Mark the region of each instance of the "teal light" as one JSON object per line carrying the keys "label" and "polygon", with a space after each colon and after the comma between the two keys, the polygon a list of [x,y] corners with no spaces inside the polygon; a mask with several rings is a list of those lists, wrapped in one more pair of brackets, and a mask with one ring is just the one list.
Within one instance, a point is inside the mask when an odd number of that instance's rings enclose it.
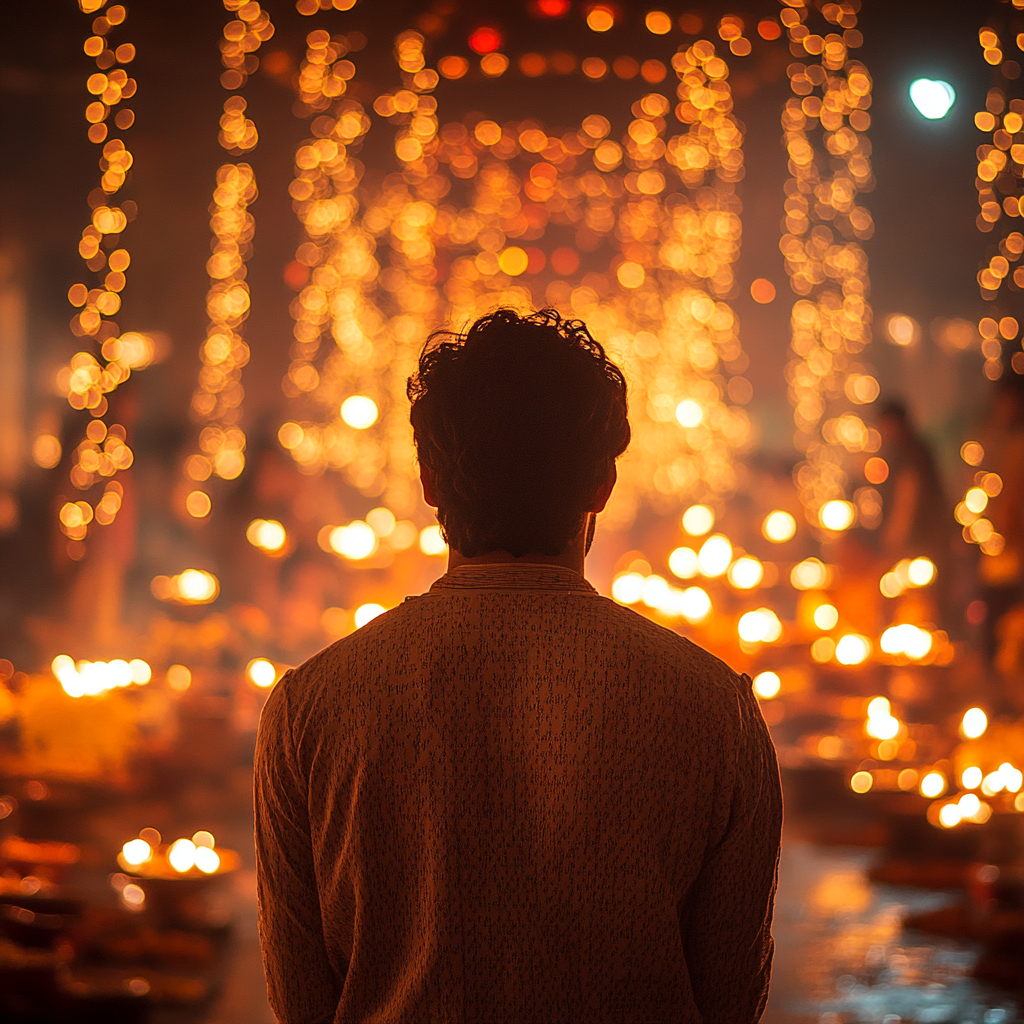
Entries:
{"label": "teal light", "polygon": [[911,100],[918,111],[926,118],[932,120],[937,120],[945,117],[955,102],[956,96],[954,89],[950,84],[944,81],[922,78],[914,81],[910,86],[909,92]]}

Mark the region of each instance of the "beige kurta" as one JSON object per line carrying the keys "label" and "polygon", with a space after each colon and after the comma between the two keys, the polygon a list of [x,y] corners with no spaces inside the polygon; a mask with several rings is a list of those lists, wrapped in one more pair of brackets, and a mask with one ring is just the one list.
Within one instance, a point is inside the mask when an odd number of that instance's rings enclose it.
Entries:
{"label": "beige kurta", "polygon": [[447,1022],[745,1024],[759,1019],[766,999],[773,947],[770,928],[781,823],[781,795],[775,753],[748,681],[691,642],[596,593],[577,572],[556,566],[502,564],[461,567],[286,675],[270,696],[261,718],[256,757],[256,827],[261,935],[272,1006],[282,1022]]}

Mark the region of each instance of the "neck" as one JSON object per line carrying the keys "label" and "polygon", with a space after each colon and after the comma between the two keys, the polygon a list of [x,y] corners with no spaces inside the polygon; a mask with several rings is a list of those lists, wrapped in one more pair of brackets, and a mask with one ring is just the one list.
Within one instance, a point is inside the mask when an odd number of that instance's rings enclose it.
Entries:
{"label": "neck", "polygon": [[475,565],[501,563],[537,564],[563,566],[583,575],[586,550],[586,540],[587,524],[568,544],[564,552],[555,556],[538,553],[530,553],[517,557],[504,550],[498,550],[470,557],[465,556],[453,549],[449,550],[448,570],[451,570],[461,565]]}

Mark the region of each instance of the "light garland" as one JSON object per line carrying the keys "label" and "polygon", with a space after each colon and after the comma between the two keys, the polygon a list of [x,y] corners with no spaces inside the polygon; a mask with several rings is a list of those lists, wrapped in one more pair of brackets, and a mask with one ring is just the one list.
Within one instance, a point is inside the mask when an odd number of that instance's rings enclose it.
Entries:
{"label": "light garland", "polygon": [[[298,150],[292,194],[307,235],[294,266],[312,271],[293,306],[296,340],[285,388],[307,414],[283,425],[278,437],[304,470],[338,469],[364,494],[383,497],[399,517],[413,513],[418,495],[404,384],[432,320],[461,326],[488,308],[554,305],[566,315],[582,317],[625,369],[634,394],[634,441],[607,519],[626,527],[643,501],[674,512],[685,498],[725,495],[736,487],[735,455],[750,441],[749,419],[738,406],[751,398],[735,315],[725,299],[733,290],[741,227],[734,184],[743,174],[742,129],[733,114],[727,64],[706,39],[674,55],[681,102],[675,110],[686,131],[666,138],[672,102],[657,92],[637,98],[628,130],[615,142],[607,118],[591,114],[576,131],[554,138],[537,123],[440,123],[432,91],[440,76],[425,66],[422,35],[409,31],[397,37],[395,52],[404,86],[376,98],[373,112],[397,125],[394,149],[401,173],[387,176],[362,207],[352,194],[364,171],[353,155],[372,124],[364,109],[344,95],[355,70],[343,39],[313,31],[299,78],[300,98],[311,112],[331,111],[313,121],[315,136]],[[356,422],[345,410],[354,400],[370,400],[379,417]],[[565,228],[577,232],[576,248],[552,242]],[[336,346],[321,354],[320,337],[331,324]],[[448,269],[441,294],[435,264]]]}
{"label": "light garland", "polygon": [[[1015,229],[1014,219],[1023,216],[1021,178],[1024,173],[1024,99],[1007,99],[1005,87],[996,86],[988,90],[985,109],[974,116],[977,129],[991,134],[991,142],[979,146],[976,153],[978,161],[976,185],[980,210],[975,222],[982,233],[993,233],[1006,215],[1005,227],[976,275],[981,295],[987,301],[997,300],[1004,285],[1015,292],[1024,289],[1024,266],[1014,267],[1024,253],[1024,232]],[[985,376],[994,381],[1002,375],[1004,345],[1010,345],[1019,335],[1019,326],[1015,317],[984,317],[979,324]],[[1020,64],[1003,60],[1003,49],[998,33],[990,27],[979,30],[979,40],[986,63],[1001,69],[1006,77],[1007,64],[1013,63],[1019,76]],[[1015,372],[1024,375],[1024,350],[1011,355],[1011,365]]]}
{"label": "light garland", "polygon": [[[820,56],[819,63],[792,63],[788,70],[793,96],[784,107],[782,122],[791,175],[786,184],[785,230],[780,243],[792,289],[800,297],[793,305],[791,320],[793,355],[786,372],[797,431],[794,442],[806,458],[795,470],[795,481],[809,523],[828,527],[821,514],[830,503],[846,500],[850,482],[848,455],[878,450],[881,439],[850,406],[869,404],[877,398],[880,386],[858,358],[871,339],[868,260],[857,240],[870,238],[874,230],[870,213],[856,202],[859,193],[872,187],[870,144],[864,133],[870,125],[871,78],[863,64],[849,57],[849,49],[862,43],[853,3],[827,4],[821,10],[827,21],[845,31],[814,35],[804,23],[811,11],[802,4],[792,3],[780,13],[794,56]],[[852,494],[863,526],[878,525],[882,505],[877,490],[863,486]],[[813,132],[820,125],[823,134],[816,148]]]}
{"label": "light garland", "polygon": [[[205,300],[209,321],[206,338],[199,351],[203,366],[191,403],[191,418],[204,425],[199,433],[197,449],[184,460],[184,506],[189,515],[200,519],[208,516],[213,506],[209,491],[197,486],[215,476],[225,480],[235,480],[244,469],[246,438],[239,424],[244,396],[242,369],[249,361],[249,350],[241,331],[249,313],[250,301],[246,263],[251,254],[256,221],[248,209],[258,196],[254,171],[247,162],[227,162],[218,169],[210,212],[214,244],[207,266],[211,284]],[[275,32],[268,13],[254,0],[223,0],[225,9],[237,15],[225,25],[220,46],[222,63],[221,85],[230,91],[241,89],[258,65],[257,51]],[[220,145],[236,157],[253,151],[259,140],[254,122],[246,116],[246,99],[236,94],[225,99],[218,138]]]}
{"label": "light garland", "polygon": [[[121,234],[137,212],[136,204],[130,200],[114,206],[109,199],[123,187],[134,156],[119,138],[110,138],[109,119],[122,132],[133,126],[134,112],[124,107],[111,117],[115,107],[136,93],[136,83],[123,68],[135,58],[135,46],[127,42],[112,48],[109,37],[113,28],[124,23],[127,13],[122,5],[113,5],[92,21],[92,32],[83,47],[86,54],[94,58],[99,71],[89,76],[86,87],[92,97],[85,110],[90,142],[103,146],[100,160],[101,184],[89,194],[92,222],[83,230],[78,249],[89,270],[97,275],[106,271],[100,288],[77,282],[68,290],[69,303],[81,310],[71,318],[71,330],[77,337],[93,339],[101,357],[91,350],[80,351],[57,373],[57,386],[74,410],[88,410],[93,418],[72,455],[71,482],[77,490],[86,491],[105,479],[103,494],[95,504],[83,499],[65,502],[59,510],[59,525],[68,539],[67,553],[76,561],[85,554],[84,542],[91,523],[110,525],[120,509],[124,491],[114,475],[131,467],[134,457],[123,425],[103,422],[109,410],[108,396],[129,378],[132,370],[147,366],[154,354],[152,338],[135,332],[122,333],[112,317],[118,313],[131,259],[129,251],[119,246]],[[107,0],[78,0],[83,13],[93,15],[105,7]],[[55,466],[60,459],[50,454],[45,463]]]}

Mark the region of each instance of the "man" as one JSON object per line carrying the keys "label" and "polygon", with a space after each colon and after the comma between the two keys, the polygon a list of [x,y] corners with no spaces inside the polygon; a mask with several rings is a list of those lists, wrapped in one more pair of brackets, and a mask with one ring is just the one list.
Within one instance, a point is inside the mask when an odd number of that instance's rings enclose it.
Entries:
{"label": "man", "polygon": [[523,317],[502,309],[477,321],[465,334],[433,337],[408,388],[425,498],[434,507],[450,546],[449,571],[422,596],[409,599],[283,677],[262,712],[256,762],[256,827],[261,934],[272,1006],[282,1022],[392,1022],[553,1024],[567,1022],[748,1024],[759,1019],[765,1004],[773,946],[769,931],[782,815],[777,763],[748,680],[673,632],[597,594],[582,575],[595,523],[615,484],[615,461],[629,443],[625,380],[582,324],[547,311]]}

